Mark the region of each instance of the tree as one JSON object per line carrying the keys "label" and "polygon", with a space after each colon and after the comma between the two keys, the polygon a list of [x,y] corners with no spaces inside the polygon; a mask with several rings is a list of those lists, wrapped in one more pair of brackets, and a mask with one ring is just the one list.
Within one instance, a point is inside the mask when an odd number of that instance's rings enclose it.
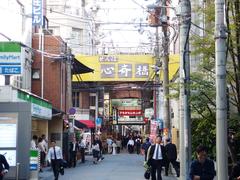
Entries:
{"label": "tree", "polygon": [[[204,14],[205,25],[204,36],[199,36],[193,33],[191,40],[192,45],[196,48],[191,54],[201,56],[201,61],[198,68],[198,73],[192,74],[191,79],[192,79],[190,88],[192,92],[190,102],[192,110],[192,115],[193,119],[192,122],[193,148],[200,143],[207,145],[210,149],[213,156],[215,156],[215,139],[216,135],[215,126],[216,122],[215,117],[215,67],[215,54],[214,31],[214,1],[206,0],[207,5],[204,7],[199,7],[195,10],[200,14]],[[229,91],[228,96],[230,111],[228,120],[229,134],[230,135],[234,134],[235,137],[240,137],[240,133],[238,130],[240,126],[239,122],[240,118],[240,5],[239,0],[226,0],[226,21],[228,33],[227,46],[228,44],[227,55],[227,83],[229,86]],[[237,150],[236,141],[233,136],[229,136],[228,147],[230,156],[233,163],[236,163],[237,159]],[[203,28],[194,25],[197,27],[203,29]]]}

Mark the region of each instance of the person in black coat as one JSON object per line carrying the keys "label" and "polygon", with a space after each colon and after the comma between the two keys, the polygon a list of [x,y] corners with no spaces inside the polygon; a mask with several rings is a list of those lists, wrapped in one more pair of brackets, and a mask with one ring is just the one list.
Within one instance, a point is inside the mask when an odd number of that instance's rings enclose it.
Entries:
{"label": "person in black coat", "polygon": [[2,180],[5,174],[8,173],[9,169],[9,165],[5,157],[5,156],[0,154],[0,180]]}
{"label": "person in black coat", "polygon": [[196,150],[197,156],[197,160],[194,160],[191,165],[190,168],[190,170],[189,179],[194,180],[213,180],[216,173],[215,170],[214,166],[214,162],[211,160],[207,158],[207,149],[205,146],[201,145],[199,145]]}
{"label": "person in black coat", "polygon": [[237,162],[237,164],[233,166],[230,177],[229,176],[229,180],[240,180],[240,162]]}
{"label": "person in black coat", "polygon": [[[161,172],[162,168],[163,165],[164,167],[167,158],[166,155],[166,151],[164,146],[162,145],[161,144],[162,138],[161,136],[157,136],[155,142],[155,144],[151,146],[148,150],[148,154],[147,163],[150,167],[151,165],[151,174],[152,180],[162,180]],[[156,175],[157,173],[157,177]]]}
{"label": "person in black coat", "polygon": [[177,160],[177,150],[176,145],[171,143],[170,138],[167,138],[166,140],[167,144],[165,146],[167,158],[165,166],[165,175],[168,176],[169,165],[170,163],[172,164],[174,169],[175,169],[177,176],[178,178],[180,174],[179,170],[180,172],[179,167],[180,169],[179,163],[175,160]]}
{"label": "person in black coat", "polygon": [[76,140],[76,137],[75,139],[74,137],[73,142],[70,143],[70,166],[71,168],[73,162],[73,167],[76,167],[76,157],[77,153],[79,150],[79,145]]}

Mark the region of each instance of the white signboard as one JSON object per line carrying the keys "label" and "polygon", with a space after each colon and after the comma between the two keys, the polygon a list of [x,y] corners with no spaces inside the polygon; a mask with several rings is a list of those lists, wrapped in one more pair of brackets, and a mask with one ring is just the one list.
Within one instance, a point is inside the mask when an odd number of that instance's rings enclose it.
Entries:
{"label": "white signboard", "polygon": [[16,166],[16,150],[0,150],[0,154],[4,155],[10,167],[11,166]]}
{"label": "white signboard", "polygon": [[1,124],[1,119],[0,121],[0,148],[7,148],[5,147],[11,148],[15,148],[16,146],[16,137],[17,129],[16,124]]}
{"label": "white signboard", "polygon": [[39,105],[37,104],[32,103],[31,112],[32,112],[32,116],[40,117],[45,118],[51,119],[52,117],[52,109],[47,108]]}

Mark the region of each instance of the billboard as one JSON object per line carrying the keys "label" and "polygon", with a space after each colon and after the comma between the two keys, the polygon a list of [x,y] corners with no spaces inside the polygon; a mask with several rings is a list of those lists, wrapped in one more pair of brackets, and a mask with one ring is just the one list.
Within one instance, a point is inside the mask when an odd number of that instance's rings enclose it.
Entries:
{"label": "billboard", "polygon": [[[115,55],[91,56],[75,55],[76,59],[85,65],[95,70],[94,72],[83,74],[81,74],[81,79],[86,82],[99,81],[145,81],[149,80],[150,81],[154,81],[154,68],[156,61],[154,57],[150,55]],[[170,55],[169,60],[169,79],[172,79],[176,73],[179,67],[179,55]],[[79,81],[77,75],[73,75],[73,81]],[[162,79],[163,72],[160,70],[160,75]]]}
{"label": "billboard", "polygon": [[0,42],[0,75],[18,75],[22,73],[22,49],[21,45],[17,42]]}

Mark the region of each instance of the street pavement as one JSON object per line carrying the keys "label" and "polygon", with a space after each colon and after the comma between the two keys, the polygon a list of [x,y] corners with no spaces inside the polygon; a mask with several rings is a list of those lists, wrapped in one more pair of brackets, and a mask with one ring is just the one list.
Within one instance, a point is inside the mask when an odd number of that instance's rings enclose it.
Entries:
{"label": "street pavement", "polygon": [[[93,164],[92,156],[86,156],[86,161],[84,164],[79,162],[75,168],[66,168],[64,176],[60,176],[59,180],[144,180],[145,178],[143,177],[144,171],[143,162],[144,158],[142,155],[123,153],[122,154],[112,155],[104,155],[105,159],[97,164]],[[43,173],[39,173],[39,180],[53,180],[53,173],[50,168],[45,168]],[[163,176],[163,180],[177,180],[174,174],[167,177]],[[161,173],[164,174],[164,172]]]}

